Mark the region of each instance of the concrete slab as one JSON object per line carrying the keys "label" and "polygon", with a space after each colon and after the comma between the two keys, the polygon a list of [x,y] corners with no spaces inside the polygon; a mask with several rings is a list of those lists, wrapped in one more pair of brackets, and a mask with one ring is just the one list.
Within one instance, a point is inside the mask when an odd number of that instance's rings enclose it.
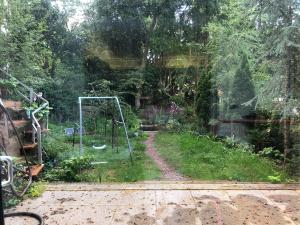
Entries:
{"label": "concrete slab", "polygon": [[178,204],[174,205],[167,205],[161,206],[157,208],[156,219],[156,225],[178,225],[176,224],[185,225],[202,225],[201,220],[199,216],[200,213],[197,208],[193,205],[183,204],[184,205]]}
{"label": "concrete slab", "polygon": [[133,225],[152,225],[156,223],[156,205],[152,205],[136,206],[131,205],[129,206],[119,206],[115,214],[114,215],[113,220],[111,224],[118,225],[122,225],[126,224]]}
{"label": "concrete slab", "polygon": [[180,204],[185,205],[195,205],[195,203],[190,191],[188,190],[156,190],[156,204],[159,205],[176,205]]}
{"label": "concrete slab", "polygon": [[65,191],[71,190],[72,191],[76,190],[81,191],[99,191],[110,190],[131,190],[135,189],[140,190],[300,190],[300,184],[281,184],[259,183],[246,183],[224,182],[223,181],[217,182],[211,182],[189,181],[145,181],[143,182],[133,183],[129,183],[115,184],[117,183],[99,185],[96,183],[82,183],[79,185],[76,183],[66,185],[65,183],[57,183],[49,185],[47,189],[49,191],[56,191],[60,190]]}
{"label": "concrete slab", "polygon": [[[208,224],[221,225],[287,225],[285,224],[296,225],[300,224],[300,194],[298,185],[246,184],[183,182],[148,182],[133,184],[50,184],[42,196],[36,199],[29,199],[10,211],[26,211],[38,213],[43,216],[47,225],[57,224],[62,225],[87,225],[91,224],[104,225],[202,225]],[[37,224],[34,220],[15,218],[6,219],[6,225],[33,225]]]}

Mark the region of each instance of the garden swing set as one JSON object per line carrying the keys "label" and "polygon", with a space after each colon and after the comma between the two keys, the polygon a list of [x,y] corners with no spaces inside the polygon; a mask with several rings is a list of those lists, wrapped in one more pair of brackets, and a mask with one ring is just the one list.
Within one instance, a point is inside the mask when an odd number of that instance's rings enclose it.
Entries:
{"label": "garden swing set", "polygon": [[[79,97],[79,125],[80,147],[80,155],[84,154],[83,137],[87,132],[84,126],[84,121],[85,117],[84,110],[84,104],[83,106],[84,101],[97,101],[105,104],[98,105],[97,110],[98,114],[94,115],[93,122],[94,129],[92,134],[94,138],[97,138],[98,140],[94,142],[91,147],[96,150],[105,150],[108,146],[107,142],[109,141],[108,134],[108,123],[111,118],[111,144],[112,148],[116,148],[118,153],[119,147],[119,124],[123,127],[128,148],[128,150],[131,162],[133,162],[132,155],[132,149],[129,138],[128,133],[123,114],[122,109],[118,97],[114,96],[101,96],[97,97]],[[97,119],[101,113],[104,114],[104,126],[103,133],[102,137],[97,135],[95,131],[99,130],[98,129]],[[101,164],[107,162],[94,162],[94,164]],[[105,141],[105,143],[102,142]]]}

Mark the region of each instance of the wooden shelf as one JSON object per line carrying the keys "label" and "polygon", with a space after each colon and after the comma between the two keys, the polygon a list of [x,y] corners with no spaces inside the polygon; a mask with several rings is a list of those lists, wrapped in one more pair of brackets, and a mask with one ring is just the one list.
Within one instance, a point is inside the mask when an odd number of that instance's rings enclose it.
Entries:
{"label": "wooden shelf", "polygon": [[37,143],[33,143],[31,144],[25,144],[24,146],[24,150],[33,150],[39,145]]}
{"label": "wooden shelf", "polygon": [[26,126],[27,125],[29,121],[25,120],[13,120],[14,125],[16,128],[20,128]]}
{"label": "wooden shelf", "polygon": [[32,177],[35,177],[39,175],[39,172],[40,174],[43,168],[44,168],[44,164],[38,164],[33,166],[30,168],[30,169]]}
{"label": "wooden shelf", "polygon": [[[41,130],[41,133],[46,133],[50,131],[50,129],[45,129]],[[32,130],[27,130],[29,131],[25,131],[25,133],[30,134],[32,134]]]}
{"label": "wooden shelf", "polygon": [[19,101],[4,100],[3,103],[3,104],[6,109],[12,109],[18,111],[23,110],[22,107],[22,103]]}

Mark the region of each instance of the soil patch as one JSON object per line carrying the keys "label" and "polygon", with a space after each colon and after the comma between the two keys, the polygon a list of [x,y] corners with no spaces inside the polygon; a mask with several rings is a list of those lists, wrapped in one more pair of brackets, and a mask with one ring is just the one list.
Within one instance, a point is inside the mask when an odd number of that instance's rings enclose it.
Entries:
{"label": "soil patch", "polygon": [[196,225],[196,218],[197,218],[199,213],[196,208],[184,208],[180,206],[176,206],[176,207],[172,215],[164,219],[164,225]]}
{"label": "soil patch", "polygon": [[141,213],[136,215],[131,218],[131,219],[128,223],[128,225],[150,225],[155,224],[155,218],[153,217],[148,216],[147,213],[143,212],[145,213]]}
{"label": "soil patch", "polygon": [[272,200],[278,203],[282,203],[286,204],[286,208],[284,211],[284,213],[289,215],[291,219],[295,222],[300,223],[300,198],[299,196],[283,195],[273,195],[269,196]]}
{"label": "soil patch", "polygon": [[201,202],[206,200],[210,201],[203,208],[200,213],[201,220],[203,224],[230,225],[249,225],[253,224],[260,225],[284,225],[289,224],[284,215],[277,206],[271,205],[264,199],[260,198],[256,196],[248,195],[238,195],[230,201],[220,201],[214,198],[215,197],[204,199],[206,198],[197,198]]}

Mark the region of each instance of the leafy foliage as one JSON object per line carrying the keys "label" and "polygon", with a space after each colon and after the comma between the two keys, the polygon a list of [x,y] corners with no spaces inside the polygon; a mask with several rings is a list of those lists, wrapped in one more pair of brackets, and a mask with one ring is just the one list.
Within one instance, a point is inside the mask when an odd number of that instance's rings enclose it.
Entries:
{"label": "leafy foliage", "polygon": [[13,78],[9,78],[11,79],[0,79],[0,88],[7,89],[11,91],[15,90],[17,86],[17,80]]}
{"label": "leafy foliage", "polygon": [[46,189],[47,187],[47,183],[45,182],[35,182],[30,188],[28,192],[27,196],[31,198],[36,198],[41,196]]}
{"label": "leafy foliage", "polygon": [[[29,113],[34,111],[40,107],[41,106],[37,103],[35,102],[30,105],[25,103],[24,102],[22,107],[25,111],[26,109],[26,112],[30,112]],[[37,113],[37,116],[41,118],[42,117],[48,114],[49,114],[50,110],[50,109],[51,108],[47,107],[43,109]]]}

